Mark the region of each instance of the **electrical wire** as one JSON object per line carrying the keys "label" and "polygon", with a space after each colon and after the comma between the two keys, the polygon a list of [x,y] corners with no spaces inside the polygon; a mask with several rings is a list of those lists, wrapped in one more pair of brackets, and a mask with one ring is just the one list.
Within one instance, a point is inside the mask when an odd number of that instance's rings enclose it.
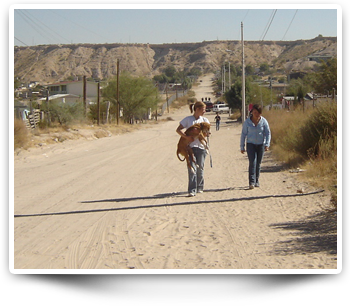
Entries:
{"label": "electrical wire", "polygon": [[273,11],[271,15],[270,19],[268,23],[268,26],[264,27],[267,28],[264,35],[263,36],[261,40],[263,41],[271,25],[277,11],[277,9]]}
{"label": "electrical wire", "polygon": [[298,8],[295,12],[295,13],[286,31],[282,39],[281,40],[283,41],[292,23],[298,11]]}
{"label": "electrical wire", "polygon": [[54,10],[49,11],[52,12],[57,15],[67,20],[75,25],[80,27],[89,32],[102,38],[107,40],[108,42],[108,38],[105,37],[81,25],[67,18],[66,17],[59,14]]}
{"label": "electrical wire", "polygon": [[[21,10],[15,10],[15,12],[19,14],[27,24],[31,27],[39,34],[44,38],[51,42],[53,41],[49,37],[44,34],[40,28],[40,26],[35,23],[35,21],[34,21],[29,17]],[[38,26],[39,28],[37,28]]]}
{"label": "electrical wire", "polygon": [[15,37],[13,38],[15,39],[24,45],[30,47],[28,45],[19,39]]}
{"label": "electrical wire", "polygon": [[[41,24],[50,31],[55,34],[59,37],[68,42],[69,43],[70,41],[69,40],[65,38],[61,35],[49,27],[39,20],[36,20]],[[27,10],[27,14],[29,14],[30,15],[28,11]],[[34,18],[36,17],[31,16]]]}

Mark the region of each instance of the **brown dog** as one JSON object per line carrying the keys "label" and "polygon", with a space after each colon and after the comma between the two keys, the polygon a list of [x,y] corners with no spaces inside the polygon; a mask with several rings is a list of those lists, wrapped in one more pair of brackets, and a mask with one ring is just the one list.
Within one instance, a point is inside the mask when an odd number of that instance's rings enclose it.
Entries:
{"label": "brown dog", "polygon": [[[210,135],[210,124],[205,122],[201,122],[203,123],[197,123],[188,128],[185,132],[186,136],[191,136],[195,139],[197,139],[198,138],[201,143],[208,149],[207,142],[205,138],[206,137]],[[191,165],[190,161],[190,157],[194,162],[196,162],[192,149],[190,148],[188,140],[182,137],[180,137],[180,139],[178,143],[177,152],[177,156],[180,161],[184,161],[186,158],[187,165],[189,169],[190,167],[194,173],[195,170]],[[179,155],[183,155],[184,159],[181,159]]]}

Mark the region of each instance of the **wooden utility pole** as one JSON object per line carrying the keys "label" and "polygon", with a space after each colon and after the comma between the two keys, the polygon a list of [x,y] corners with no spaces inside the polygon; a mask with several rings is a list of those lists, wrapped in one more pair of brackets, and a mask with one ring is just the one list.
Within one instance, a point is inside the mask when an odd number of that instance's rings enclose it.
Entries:
{"label": "wooden utility pole", "polygon": [[87,116],[87,108],[86,93],[86,76],[83,76],[83,100],[84,106],[85,116]]}
{"label": "wooden utility pole", "polygon": [[169,113],[169,109],[168,96],[168,83],[166,83],[166,87],[165,91],[166,89],[166,94],[167,108],[168,113]]}
{"label": "wooden utility pole", "polygon": [[50,112],[49,99],[49,90],[47,90],[46,100],[47,106],[47,114],[48,120],[47,118],[48,123],[49,128],[51,124]]}
{"label": "wooden utility pole", "polygon": [[97,124],[100,125],[100,82],[98,82],[97,85],[97,108],[98,106],[97,115]]}
{"label": "wooden utility pole", "polygon": [[106,116],[106,124],[110,123],[109,122],[109,115],[110,105],[110,101],[107,101],[107,105]]}
{"label": "wooden utility pole", "polygon": [[119,92],[119,58],[117,61],[117,125],[119,125],[120,115],[120,109]]}
{"label": "wooden utility pole", "polygon": [[244,46],[243,29],[243,22],[241,22],[241,30],[242,48],[242,124],[244,123],[245,119],[245,71],[244,54]]}

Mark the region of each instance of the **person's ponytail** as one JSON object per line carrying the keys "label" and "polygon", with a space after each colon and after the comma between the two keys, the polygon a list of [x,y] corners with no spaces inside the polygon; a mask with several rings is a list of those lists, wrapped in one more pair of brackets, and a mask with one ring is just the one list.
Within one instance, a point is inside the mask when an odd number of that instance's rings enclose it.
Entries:
{"label": "person's ponytail", "polygon": [[206,106],[206,104],[200,101],[195,102],[197,103],[192,103],[189,105],[190,109],[191,114],[192,113],[195,112],[197,108],[201,108],[205,106]]}

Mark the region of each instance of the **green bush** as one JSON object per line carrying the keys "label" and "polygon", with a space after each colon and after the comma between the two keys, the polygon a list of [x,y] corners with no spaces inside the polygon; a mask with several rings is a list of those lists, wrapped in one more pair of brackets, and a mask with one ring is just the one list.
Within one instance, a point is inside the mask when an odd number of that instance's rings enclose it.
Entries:
{"label": "green bush", "polygon": [[51,122],[57,122],[61,125],[67,125],[73,122],[80,122],[84,120],[85,120],[84,109],[83,104],[81,103],[67,104],[69,103],[50,103],[49,109],[48,110],[46,105],[43,105],[42,109],[46,112],[49,110],[50,114],[50,118]]}

